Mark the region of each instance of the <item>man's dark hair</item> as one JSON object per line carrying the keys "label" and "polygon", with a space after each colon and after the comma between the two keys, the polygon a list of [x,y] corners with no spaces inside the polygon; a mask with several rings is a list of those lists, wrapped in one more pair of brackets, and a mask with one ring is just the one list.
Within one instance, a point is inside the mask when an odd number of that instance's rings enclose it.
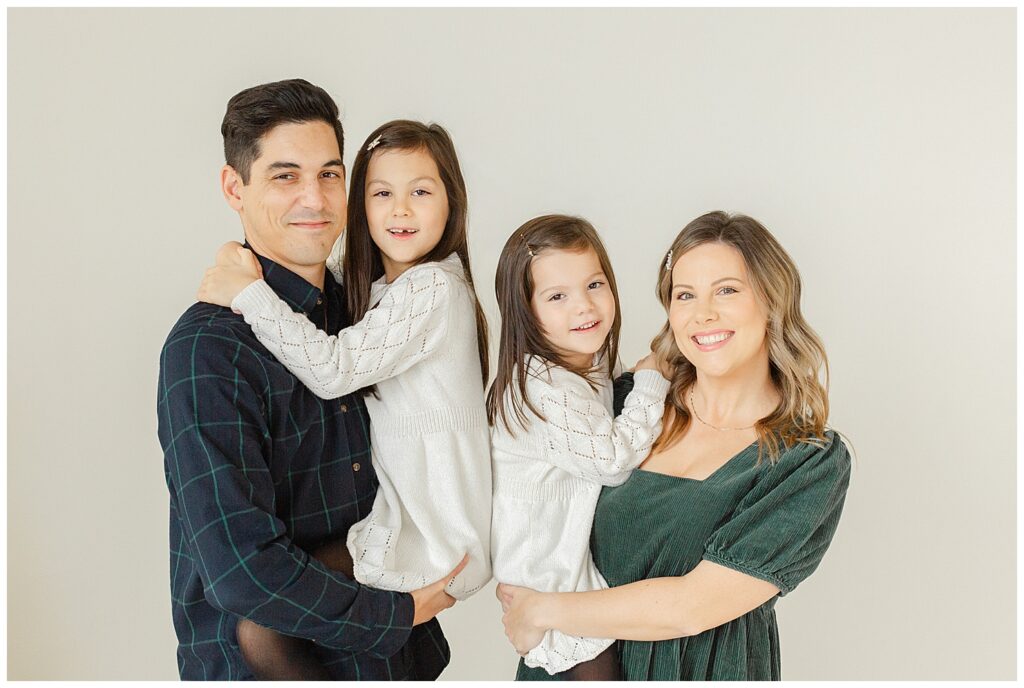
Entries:
{"label": "man's dark hair", "polygon": [[249,184],[252,163],[260,156],[260,138],[273,128],[284,123],[301,123],[313,121],[322,121],[333,127],[337,140],[340,157],[344,157],[344,135],[337,105],[325,90],[302,79],[292,79],[254,86],[239,92],[229,100],[221,128],[223,138],[226,163],[238,172],[244,184]]}

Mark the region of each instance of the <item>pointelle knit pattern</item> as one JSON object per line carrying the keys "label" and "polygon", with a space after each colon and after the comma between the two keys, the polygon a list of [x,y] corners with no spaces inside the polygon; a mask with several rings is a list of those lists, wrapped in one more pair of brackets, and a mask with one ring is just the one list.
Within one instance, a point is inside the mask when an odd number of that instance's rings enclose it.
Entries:
{"label": "pointelle knit pattern", "polygon": [[[603,485],[620,485],[646,457],[659,434],[669,382],[653,369],[635,373],[635,384],[618,419],[612,416],[612,383],[606,371],[596,391],[578,375],[534,357],[528,357],[527,395],[543,418],[523,407],[528,419],[526,429],[514,425],[511,433],[499,420],[491,430],[494,485],[491,536],[493,571],[497,581],[548,592],[580,592],[609,587],[593,563],[589,543],[595,508]],[[615,640],[571,636],[549,629],[541,643],[524,657],[527,665],[555,674],[597,656]],[[503,402],[508,404],[512,396],[509,389]]]}
{"label": "pointelle knit pattern", "polygon": [[466,568],[445,590],[457,599],[465,599],[491,580],[489,544],[491,477],[489,438],[478,354],[474,298],[457,254],[440,261],[413,266],[388,285],[383,277],[372,285],[371,303],[377,303],[359,322],[332,336],[322,332],[302,314],[293,312],[261,279],[248,286],[231,304],[241,312],[261,343],[313,392],[327,400],[376,384],[377,397],[367,396],[373,465],[380,483],[371,513],[350,529],[347,542],[357,581],[377,588],[407,592],[426,586],[448,574],[467,552],[471,558]]}

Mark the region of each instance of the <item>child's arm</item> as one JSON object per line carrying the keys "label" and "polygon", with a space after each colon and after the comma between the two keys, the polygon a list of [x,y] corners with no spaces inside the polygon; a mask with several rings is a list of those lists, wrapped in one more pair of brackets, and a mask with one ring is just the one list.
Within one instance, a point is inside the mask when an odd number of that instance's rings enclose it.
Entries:
{"label": "child's arm", "polygon": [[538,407],[543,416],[545,460],[581,478],[605,485],[618,485],[625,481],[630,471],[644,460],[661,431],[661,420],[669,383],[657,370],[645,369],[635,372],[633,389],[628,396],[620,417],[613,418],[612,413],[582,380],[574,380],[556,387],[531,378],[530,385],[543,384]]}
{"label": "child's arm", "polygon": [[232,308],[241,313],[261,343],[315,394],[326,399],[335,398],[398,375],[439,348],[445,339],[450,292],[449,278],[442,269],[429,265],[413,267],[402,275],[388,290],[377,307],[367,312],[361,321],[343,330],[336,336],[326,334],[301,313],[296,313],[262,280],[251,283],[231,303]]}
{"label": "child's arm", "polygon": [[206,271],[197,294],[197,300],[225,307],[229,307],[233,299],[246,287],[253,282],[262,278],[262,269],[254,253],[245,248],[237,242],[232,241],[224,244],[217,253],[215,266]]}

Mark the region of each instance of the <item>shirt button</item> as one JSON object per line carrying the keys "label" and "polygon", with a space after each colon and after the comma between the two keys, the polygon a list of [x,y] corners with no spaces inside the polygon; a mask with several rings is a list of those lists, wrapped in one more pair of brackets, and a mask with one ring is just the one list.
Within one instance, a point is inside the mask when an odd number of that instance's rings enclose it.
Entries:
{"label": "shirt button", "polygon": [[356,462],[352,464],[352,467],[353,471],[358,472],[361,468],[361,467],[360,463]]}
{"label": "shirt button", "polygon": [[323,303],[323,299],[322,297],[318,297],[316,303],[317,305],[321,305]]}
{"label": "shirt button", "polygon": [[340,410],[344,413],[348,411],[348,407],[346,403],[341,403],[340,406]]}

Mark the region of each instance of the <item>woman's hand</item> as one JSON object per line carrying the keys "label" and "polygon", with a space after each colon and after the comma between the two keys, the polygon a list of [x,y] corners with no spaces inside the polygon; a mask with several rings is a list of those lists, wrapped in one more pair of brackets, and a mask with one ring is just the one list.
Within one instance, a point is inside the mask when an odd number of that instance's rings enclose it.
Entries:
{"label": "woman's hand", "polygon": [[425,587],[411,592],[414,603],[414,614],[413,625],[419,625],[432,619],[440,612],[453,606],[456,600],[444,591],[447,586],[467,565],[469,560],[467,553],[455,568],[448,575]]}
{"label": "woman's hand", "polygon": [[206,271],[197,295],[197,300],[226,307],[230,306],[235,297],[251,283],[262,278],[262,269],[255,255],[236,242],[228,242],[219,249],[216,258],[216,265]]}
{"label": "woman's hand", "polygon": [[502,618],[506,635],[519,655],[525,655],[540,643],[547,629],[540,626],[535,620],[539,606],[545,599],[546,594],[526,588],[504,584],[499,584],[496,589],[496,595],[501,603],[504,614]]}

